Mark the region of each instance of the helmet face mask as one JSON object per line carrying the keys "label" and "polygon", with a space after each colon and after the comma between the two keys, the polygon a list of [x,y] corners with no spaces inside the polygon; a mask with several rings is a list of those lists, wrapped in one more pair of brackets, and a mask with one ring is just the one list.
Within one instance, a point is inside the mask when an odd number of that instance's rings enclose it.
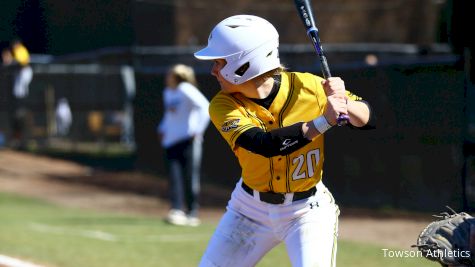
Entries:
{"label": "helmet face mask", "polygon": [[236,15],[228,18],[218,23],[212,31],[209,38],[207,47],[195,53],[195,57],[204,60],[224,59],[227,63],[220,72],[224,79],[233,84],[240,84],[271,70],[280,67],[280,60],[278,54],[279,36],[274,26],[267,21],[257,16],[245,15]]}

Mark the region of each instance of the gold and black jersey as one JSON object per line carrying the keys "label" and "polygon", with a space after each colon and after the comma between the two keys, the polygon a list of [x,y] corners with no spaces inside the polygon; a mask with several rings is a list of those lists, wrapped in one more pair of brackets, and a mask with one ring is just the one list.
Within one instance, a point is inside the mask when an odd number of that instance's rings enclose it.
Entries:
{"label": "gold and black jersey", "polygon": [[[268,109],[265,108],[240,94],[228,94],[221,91],[211,101],[209,111],[212,122],[230,146],[238,159],[242,170],[242,177],[245,183],[254,189],[262,192],[271,191],[282,193],[305,191],[316,185],[322,178],[322,169],[324,157],[323,135],[318,135],[307,145],[287,155],[267,158],[236,145],[237,138],[244,132],[254,127],[258,127],[266,131],[288,126],[300,122],[310,121],[323,114],[327,99],[321,83],[323,79],[310,73],[282,72],[280,87],[277,95]],[[362,99],[347,90],[347,94],[353,101]]]}

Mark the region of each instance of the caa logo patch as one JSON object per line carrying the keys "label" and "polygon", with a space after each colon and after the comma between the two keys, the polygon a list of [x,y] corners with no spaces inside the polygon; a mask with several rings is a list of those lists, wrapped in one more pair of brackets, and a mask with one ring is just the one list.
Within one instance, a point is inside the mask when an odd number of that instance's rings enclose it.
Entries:
{"label": "caa logo patch", "polygon": [[234,129],[237,128],[240,121],[240,119],[232,119],[234,120],[225,121],[221,127],[221,130],[224,132],[229,132],[229,131]]}

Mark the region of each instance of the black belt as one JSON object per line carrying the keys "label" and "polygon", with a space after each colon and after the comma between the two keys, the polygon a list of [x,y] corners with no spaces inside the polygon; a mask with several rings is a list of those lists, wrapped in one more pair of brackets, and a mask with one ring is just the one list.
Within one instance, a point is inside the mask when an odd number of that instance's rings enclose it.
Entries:
{"label": "black belt", "polygon": [[[258,192],[259,194],[259,199],[264,202],[271,204],[283,204],[285,200],[285,194],[283,193],[269,192]],[[306,191],[300,192],[294,192],[292,201],[296,201],[308,198],[314,195],[317,191],[316,187],[312,187],[312,188]],[[252,196],[254,195],[253,192],[254,192],[252,188],[251,188],[243,182],[242,183],[242,187],[246,192]]]}

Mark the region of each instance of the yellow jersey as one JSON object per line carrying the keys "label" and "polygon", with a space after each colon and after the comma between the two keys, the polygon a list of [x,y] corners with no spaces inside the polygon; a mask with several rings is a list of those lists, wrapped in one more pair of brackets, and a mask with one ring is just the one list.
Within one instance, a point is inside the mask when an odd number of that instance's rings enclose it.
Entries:
{"label": "yellow jersey", "polygon": [[12,49],[14,58],[21,66],[25,66],[29,64],[30,62],[30,55],[27,49],[24,45],[20,44],[16,44],[18,45],[14,45]]}
{"label": "yellow jersey", "polygon": [[[236,144],[237,139],[243,132],[257,126],[267,132],[279,128],[289,126],[296,123],[310,121],[323,114],[327,102],[327,98],[321,83],[323,78],[309,73],[287,72],[282,72],[279,91],[268,110],[241,94],[229,94],[221,91],[211,100],[209,110],[211,120],[220,133],[230,146],[237,158],[242,169],[242,177],[244,182],[253,189],[263,192],[271,191],[281,193],[307,191],[322,179],[322,169],[324,158],[324,139],[322,134],[317,136],[309,143],[303,147],[287,155],[267,158],[247,150]],[[353,100],[360,100],[361,98],[347,91],[347,95]]]}

